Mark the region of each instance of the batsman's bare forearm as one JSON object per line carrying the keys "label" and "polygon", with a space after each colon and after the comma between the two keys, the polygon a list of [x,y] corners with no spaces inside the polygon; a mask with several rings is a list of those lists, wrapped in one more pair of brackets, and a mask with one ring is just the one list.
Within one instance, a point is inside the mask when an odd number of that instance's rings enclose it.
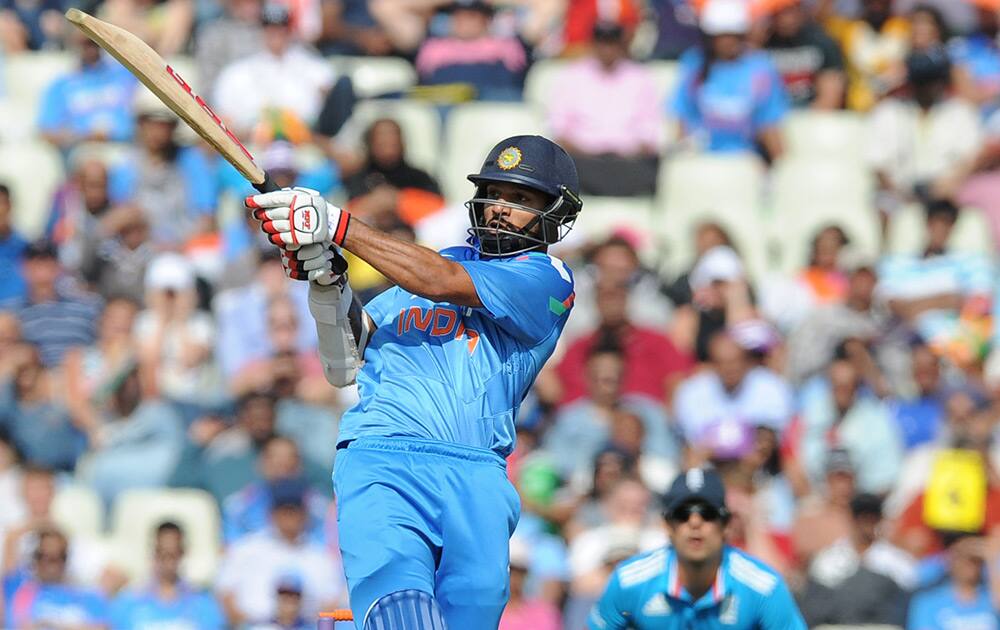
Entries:
{"label": "batsman's bare forearm", "polygon": [[471,278],[461,264],[446,258],[426,247],[400,240],[367,225],[355,218],[351,221],[343,247],[371,265],[391,281],[407,291],[436,302],[446,302],[460,306],[479,307],[483,306]]}

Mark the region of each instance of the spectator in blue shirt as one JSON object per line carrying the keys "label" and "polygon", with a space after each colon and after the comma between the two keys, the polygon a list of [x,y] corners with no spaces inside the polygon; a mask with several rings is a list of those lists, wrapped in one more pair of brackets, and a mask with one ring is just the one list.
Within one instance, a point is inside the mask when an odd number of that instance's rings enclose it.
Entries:
{"label": "spectator in blue shirt", "polygon": [[701,15],[700,26],[707,40],[703,49],[693,49],[682,55],[678,84],[670,104],[671,114],[678,118],[685,138],[698,148],[714,152],[754,152],[759,145],[768,159],[774,160],[782,154],[782,144],[779,127],[789,107],[789,100],[780,76],[766,52],[747,50],[747,36],[750,26],[749,7],[741,0],[708,0]]}
{"label": "spectator in blue shirt", "polygon": [[974,2],[977,18],[977,27],[975,31],[963,37],[953,39],[949,44],[949,53],[954,65],[953,72],[956,90],[968,100],[981,106],[985,115],[996,109],[996,100],[1000,92],[1000,47],[998,47],[997,38],[1000,31],[1000,20],[996,5],[987,6],[991,3]]}
{"label": "spectator in blue shirt", "polygon": [[66,569],[69,549],[67,539],[61,532],[55,529],[47,529],[40,532],[34,558],[32,575],[25,577],[16,588],[6,603],[6,628],[58,628],[62,630],[99,630],[107,627],[107,603],[102,595],[89,589],[68,584]]}
{"label": "spectator in blue shirt", "polygon": [[770,630],[805,630],[806,625],[783,579],[763,562],[725,544],[724,533],[730,517],[725,498],[726,492],[718,473],[710,469],[693,468],[677,477],[664,499],[664,515],[672,544],[626,560],[616,568],[601,598],[591,611],[587,627],[591,630],[607,630],[633,628],[640,630],[679,630],[693,628],[712,630],[727,628]]}
{"label": "spectator in blue shirt", "polygon": [[996,554],[991,552],[985,538],[964,536],[953,542],[948,549],[948,560],[949,578],[944,584],[916,594],[910,602],[906,630],[951,630],[955,629],[980,630],[997,630],[1000,626],[997,611],[997,603],[993,601],[988,587],[983,581],[984,564],[991,575],[996,571],[997,559]]}
{"label": "spectator in blue shirt", "polygon": [[[272,483],[280,479],[291,479],[301,477],[303,473],[302,463],[297,445],[292,439],[281,436],[273,436],[263,445],[258,461],[258,470],[260,477],[226,498],[223,504],[223,530],[225,542],[230,544],[246,535],[265,529],[269,525],[272,500],[270,489]],[[306,531],[311,541],[322,543],[325,539],[324,530],[328,499],[314,488],[309,488],[305,497],[305,506],[308,518]]]}
{"label": "spectator in blue shirt", "polygon": [[0,183],[0,301],[24,296],[27,289],[21,268],[24,254],[28,246],[28,242],[13,229],[11,195],[8,187]]}
{"label": "spectator in blue shirt", "polygon": [[179,572],[185,552],[185,536],[180,526],[171,521],[164,521],[156,529],[153,557],[152,582],[146,588],[128,591],[118,596],[110,606],[110,626],[112,630],[132,630],[144,628],[169,628],[173,630],[220,630],[225,627],[225,619],[220,606],[211,594],[196,589],[185,583]]}
{"label": "spectator in blue shirt", "polygon": [[926,345],[920,344],[913,347],[911,352],[912,380],[917,390],[916,397],[898,401],[893,408],[894,415],[904,447],[908,451],[916,447],[935,440],[943,423],[945,407],[945,393],[942,388],[939,357]]}
{"label": "spectator in blue shirt", "polygon": [[72,29],[79,57],[79,67],[70,73],[60,77],[48,87],[41,102],[38,123],[42,136],[65,152],[84,141],[127,141],[132,137],[133,123],[130,109],[137,81],[125,68],[115,61],[102,56],[100,47],[82,34]]}

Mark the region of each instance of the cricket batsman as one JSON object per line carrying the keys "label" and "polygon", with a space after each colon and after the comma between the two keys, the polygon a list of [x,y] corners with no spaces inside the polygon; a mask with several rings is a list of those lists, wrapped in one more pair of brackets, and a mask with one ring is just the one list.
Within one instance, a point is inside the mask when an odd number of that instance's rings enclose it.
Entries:
{"label": "cricket batsman", "polygon": [[[310,310],[318,326],[321,356],[327,378],[335,387],[357,382],[360,401],[342,416],[333,480],[338,507],[339,539],[356,626],[364,630],[465,630],[496,629],[508,597],[508,540],[519,518],[520,500],[506,476],[505,458],[513,450],[518,407],[555,346],[574,302],[574,285],[571,270],[545,251],[568,233],[582,208],[574,162],[560,146],[540,136],[515,136],[502,141],[491,150],[479,172],[468,176],[476,190],[467,206],[471,222],[469,245],[436,251],[392,238],[323,200],[314,190],[295,188],[249,197],[246,201],[272,242],[284,249],[283,258],[289,277],[310,281]],[[373,266],[396,285],[361,307],[351,294],[339,248],[346,249]]]}

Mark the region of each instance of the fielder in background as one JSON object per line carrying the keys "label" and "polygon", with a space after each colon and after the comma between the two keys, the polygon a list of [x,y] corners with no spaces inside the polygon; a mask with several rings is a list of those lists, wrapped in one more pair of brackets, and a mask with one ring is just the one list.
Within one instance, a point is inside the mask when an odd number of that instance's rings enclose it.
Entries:
{"label": "fielder in background", "polygon": [[[357,381],[360,402],[343,415],[333,476],[338,508],[339,539],[356,625],[366,630],[495,630],[508,597],[508,540],[519,518],[519,498],[506,476],[505,458],[513,450],[518,407],[556,344],[574,302],[572,272],[545,250],[568,233],[581,209],[575,163],[561,147],[540,136],[517,136],[501,141],[489,154],[478,173],[468,176],[475,186],[475,196],[466,204],[471,222],[469,245],[435,251],[396,239],[365,224],[306,189],[290,189],[249,197],[246,202],[272,241],[284,249],[283,258],[289,277],[310,280],[310,306],[319,331],[321,356],[328,381],[339,387]],[[364,260],[396,284],[361,308],[349,291],[340,246]]]}
{"label": "fielder in background", "polygon": [[609,630],[631,628],[640,630],[806,630],[806,625],[786,585],[779,574],[756,559],[724,543],[724,531],[730,515],[725,503],[725,491],[721,478],[714,470],[694,468],[678,476],[664,499],[665,518],[672,545],[630,558],[616,568],[603,595],[590,614],[587,626],[592,630]]}

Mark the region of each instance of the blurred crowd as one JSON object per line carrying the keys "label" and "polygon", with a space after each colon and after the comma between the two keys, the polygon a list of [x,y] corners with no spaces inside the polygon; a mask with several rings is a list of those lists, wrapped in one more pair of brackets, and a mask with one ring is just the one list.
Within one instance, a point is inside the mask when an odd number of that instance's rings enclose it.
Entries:
{"label": "blurred crowd", "polygon": [[[618,561],[666,542],[657,498],[682,469],[709,463],[722,473],[734,515],[728,539],[785,574],[810,625],[880,623],[920,629],[1000,629],[1000,332],[993,323],[1000,292],[995,254],[1000,228],[1000,0],[362,0],[89,0],[78,6],[140,35],[162,55],[192,58],[201,92],[279,184],[313,187],[396,237],[440,247],[463,242],[468,215],[430,172],[412,162],[403,123],[390,115],[360,122],[354,114],[365,98],[327,56],[392,57],[412,64],[418,85],[376,97],[432,103],[442,119],[468,101],[522,102],[527,72],[541,60],[566,59],[546,84],[545,131],[576,157],[585,201],[662,194],[662,165],[680,152],[755,156],[765,174],[788,153],[785,124],[796,111],[850,112],[865,120],[864,150],[854,157],[872,178],[870,206],[881,242],[865,252],[835,220],[810,234],[792,273],[760,274],[738,244],[759,238],[706,218],[688,236],[694,257],[671,269],[635,232],[610,226],[572,239],[555,250],[576,273],[576,301],[563,340],[523,405],[508,473],[521,494],[523,516],[511,544],[511,597],[502,630],[578,630]],[[346,605],[331,484],[339,416],[356,398],[324,380],[304,284],[285,280],[279,257],[240,208],[249,186],[116,63],[62,20],[60,0],[0,0],[0,66],[21,56],[68,50],[76,65],[44,89],[37,114],[37,135],[57,149],[67,171],[38,234],[19,234],[17,182],[0,183],[0,558],[3,628],[312,628],[318,611]],[[80,536],[55,507],[65,488],[86,488],[111,523],[127,497],[194,488],[208,499],[214,519],[162,518],[143,531],[138,572],[110,535]],[[916,207],[921,218],[907,253],[886,246],[893,220]],[[365,301],[389,286],[374,269],[352,258],[351,282]],[[971,215],[982,221],[988,252],[955,246],[955,227]],[[193,576],[184,556],[205,536],[218,543],[209,574]],[[665,100],[650,65],[672,59],[677,77]]]}

